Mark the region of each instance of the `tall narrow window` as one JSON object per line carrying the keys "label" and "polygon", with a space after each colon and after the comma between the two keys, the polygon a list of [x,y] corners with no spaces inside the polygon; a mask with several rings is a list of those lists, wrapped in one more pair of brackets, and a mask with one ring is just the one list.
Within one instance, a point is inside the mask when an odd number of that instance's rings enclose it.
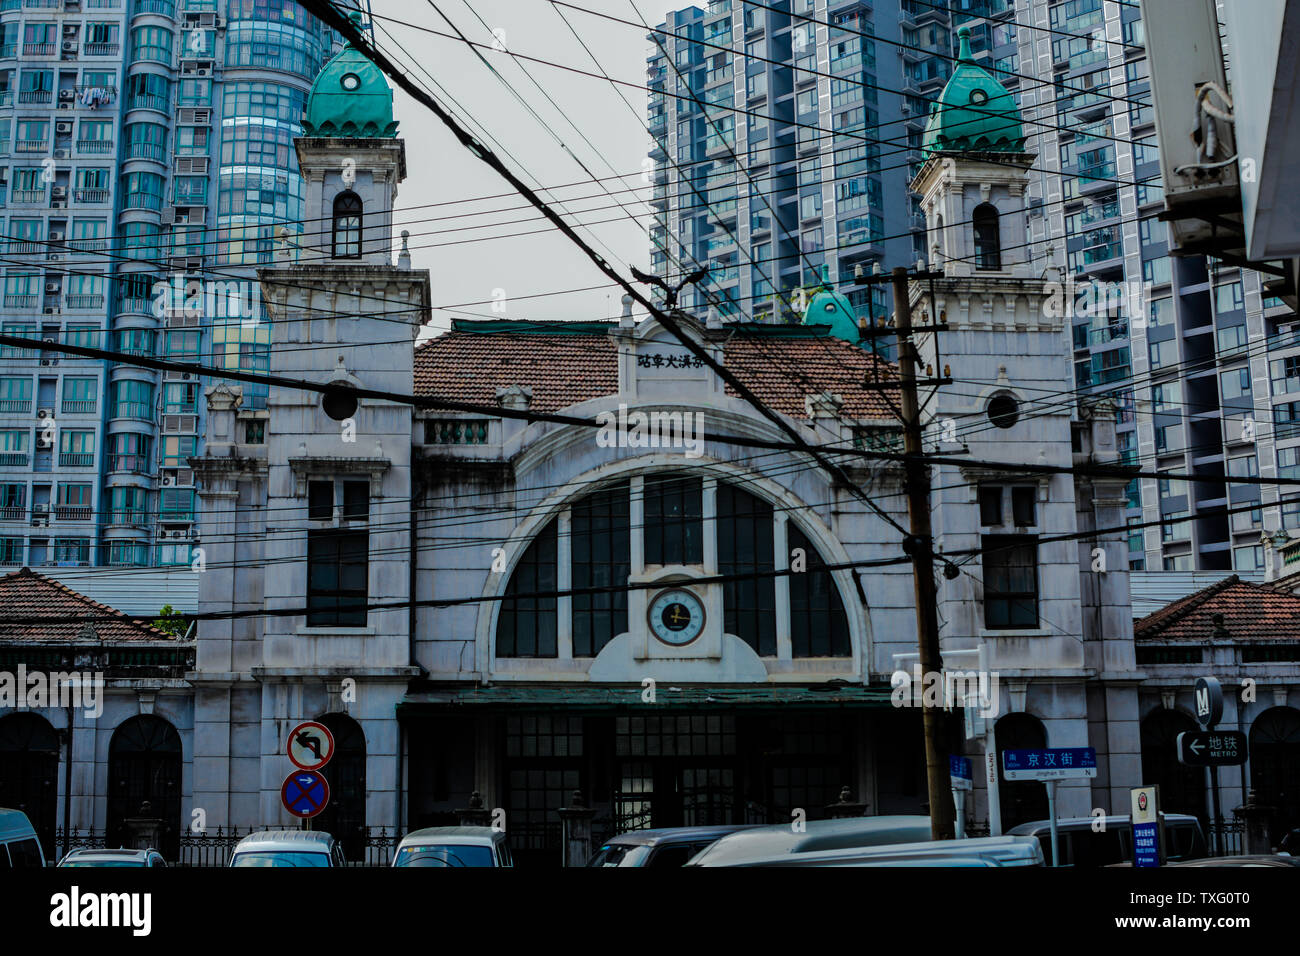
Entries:
{"label": "tall narrow window", "polygon": [[359,258],[361,254],[362,214],[362,201],[354,192],[346,191],[336,196],[333,205],[333,258]]}
{"label": "tall narrow window", "polygon": [[1037,537],[1025,535],[983,535],[982,540],[984,579],[984,608],[985,626],[990,629],[1035,628],[1039,626],[1037,569],[1038,561]]}
{"label": "tall narrow window", "polygon": [[847,617],[832,573],[825,568],[825,562],[805,535],[792,522],[788,527],[788,545],[793,559],[796,549],[802,552],[805,571],[789,574],[792,656],[796,658],[846,656],[851,653]]}
{"label": "tall narrow window", "polygon": [[703,559],[702,484],[700,479],[682,475],[671,474],[664,476],[647,476],[644,481],[644,528],[645,542],[644,557],[646,565],[701,564]]}
{"label": "tall narrow window", "polygon": [[557,657],[557,600],[553,593],[557,586],[557,542],[555,521],[551,521],[532,541],[522,556],[513,573],[502,604],[497,627],[497,656],[502,657]]}
{"label": "tall narrow window", "polygon": [[1000,270],[1000,243],[998,213],[995,207],[986,202],[975,209],[972,216],[974,232],[977,270]]}
{"label": "tall narrow window", "polygon": [[572,598],[572,644],[574,657],[594,657],[614,637],[628,630],[627,585],[630,568],[629,484],[625,481],[582,500],[573,506],[571,517],[572,586],[576,590],[605,587],[618,589],[586,594],[574,594]]}
{"label": "tall narrow window", "polygon": [[724,583],[724,629],[748,643],[760,656],[776,656],[775,578],[771,573],[774,569],[773,512],[771,505],[748,492],[720,482],[717,487],[717,530],[719,573],[723,575],[755,574],[753,578],[738,578]]}
{"label": "tall narrow window", "polygon": [[365,627],[367,620],[368,584],[368,531],[321,529],[308,531],[308,560],[307,625],[314,627]]}

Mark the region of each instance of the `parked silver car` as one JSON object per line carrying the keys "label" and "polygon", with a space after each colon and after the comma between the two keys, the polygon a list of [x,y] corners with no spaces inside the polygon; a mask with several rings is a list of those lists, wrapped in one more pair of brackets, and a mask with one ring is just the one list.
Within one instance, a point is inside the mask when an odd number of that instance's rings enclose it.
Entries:
{"label": "parked silver car", "polygon": [[513,867],[504,831],[490,827],[460,826],[422,828],[406,835],[395,850],[392,867]]}
{"label": "parked silver car", "polygon": [[232,854],[229,867],[340,867],[346,865],[340,848],[334,837],[327,832],[286,829],[272,829],[253,833],[241,840]]}
{"label": "parked silver car", "polygon": [[155,849],[120,849],[75,849],[66,854],[59,863],[58,867],[165,867],[166,864],[161,854]]}

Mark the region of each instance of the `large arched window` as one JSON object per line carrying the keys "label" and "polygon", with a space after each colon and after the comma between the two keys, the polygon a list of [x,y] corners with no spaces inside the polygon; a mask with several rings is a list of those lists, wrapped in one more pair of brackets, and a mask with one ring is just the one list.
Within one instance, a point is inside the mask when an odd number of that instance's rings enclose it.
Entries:
{"label": "large arched window", "polygon": [[1259,804],[1276,808],[1272,823],[1270,836],[1274,846],[1289,830],[1300,827],[1300,710],[1286,706],[1270,708],[1258,716],[1252,724],[1249,732],[1250,780]]}
{"label": "large arched window", "polygon": [[346,713],[331,713],[319,717],[318,721],[329,729],[335,741],[335,749],[330,761],[322,770],[330,789],[329,803],[313,822],[313,827],[332,834],[340,842],[346,859],[350,861],[364,861],[366,849],[366,741],[361,725]]}
{"label": "large arched window", "polygon": [[361,254],[363,215],[362,201],[357,194],[349,190],[336,195],[333,204],[333,258],[359,258]]}
{"label": "large arched window", "polygon": [[988,203],[977,206],[972,215],[975,242],[976,266],[978,270],[1000,270],[1000,236],[998,212],[994,206]]}
{"label": "large arched window", "polygon": [[57,813],[59,746],[57,734],[47,720],[35,713],[14,713],[0,719],[0,806],[24,811],[36,829],[45,856],[52,859],[57,852],[54,842]]}
{"label": "large arched window", "polygon": [[123,846],[127,835],[122,823],[127,819],[141,817],[143,805],[148,804],[147,816],[163,820],[163,845],[158,848],[168,860],[177,857],[181,801],[182,750],[180,737],[169,722],[151,715],[141,715],[126,720],[116,729],[110,742],[107,846]]}
{"label": "large arched window", "polygon": [[[851,652],[848,619],[838,586],[812,542],[786,514],[739,486],[696,475],[673,472],[620,481],[574,503],[536,534],[514,568],[499,614],[495,644],[497,657],[565,657],[562,634],[569,633],[572,658],[591,658],[619,634],[629,631],[627,583],[633,571],[677,565],[702,568],[706,551],[714,551],[720,575],[753,574],[723,583],[723,629],[743,640],[761,657],[848,657]],[[788,562],[797,573],[776,576],[777,541],[784,535]],[[549,595],[555,591],[610,588],[573,596],[566,602]],[[639,499],[643,519],[634,526],[630,519],[634,493]],[[788,617],[778,622],[778,593],[787,597]],[[643,569],[632,568],[634,549],[642,555]],[[789,649],[784,651],[777,635],[789,634]]]}

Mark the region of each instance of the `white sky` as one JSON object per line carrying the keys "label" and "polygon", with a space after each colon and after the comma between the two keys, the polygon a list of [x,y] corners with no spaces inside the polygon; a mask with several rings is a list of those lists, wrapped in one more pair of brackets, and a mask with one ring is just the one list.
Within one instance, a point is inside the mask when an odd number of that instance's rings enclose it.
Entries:
{"label": "white sky", "polygon": [[[629,263],[648,271],[650,240],[627,214],[636,211],[648,228],[648,200],[650,189],[640,175],[650,142],[644,126],[647,92],[630,86],[619,87],[635,109],[635,116],[609,82],[530,62],[521,63],[564,111],[554,109],[513,58],[502,52],[480,51],[537,112],[547,126],[535,120],[464,43],[391,22],[386,17],[454,34],[430,3],[413,0],[372,0],[376,42],[462,120],[468,112],[508,153],[496,152],[528,185],[577,183],[589,177],[548,131],[548,126],[598,177],[635,174],[603,185],[612,190],[644,187],[616,194],[627,213],[593,183],[557,191],[575,221],[617,220],[579,232],[626,277]],[[613,318],[621,311],[621,294],[567,238],[550,226],[519,197],[480,198],[510,192],[509,184],[457,143],[432,113],[398,89],[394,107],[406,145],[408,178],[399,188],[394,231],[409,230],[413,266],[431,271],[433,305],[457,306],[458,312],[434,309],[433,327],[444,330],[452,316],[584,320]],[[649,31],[538,0],[438,0],[438,6],[472,41],[491,44],[496,29],[509,51],[600,73],[559,14],[563,12],[611,77],[644,86]],[[653,0],[573,0],[578,5],[639,23],[638,10],[653,27],[669,12],[689,4]],[[528,299],[526,295],[592,286],[598,290]],[[535,234],[478,242],[465,241],[481,236],[528,231]],[[494,312],[490,300],[505,293],[505,311]],[[568,123],[569,119],[599,150],[603,160]],[[467,199],[479,200],[420,209],[414,207]],[[491,210],[494,214],[425,220]],[[410,66],[412,56],[432,77]]]}

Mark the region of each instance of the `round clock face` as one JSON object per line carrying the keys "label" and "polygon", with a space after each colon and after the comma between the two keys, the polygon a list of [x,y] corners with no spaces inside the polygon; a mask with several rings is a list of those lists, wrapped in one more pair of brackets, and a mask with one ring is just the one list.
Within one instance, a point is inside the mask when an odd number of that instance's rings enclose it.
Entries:
{"label": "round clock face", "polygon": [[701,634],[705,621],[705,611],[702,602],[694,592],[683,588],[671,588],[656,594],[649,607],[648,618],[652,633],[661,641],[672,646],[683,646],[692,642]]}
{"label": "round clock face", "polygon": [[355,73],[346,73],[341,79],[341,84],[345,90],[352,91],[356,90],[360,85],[360,79]]}

